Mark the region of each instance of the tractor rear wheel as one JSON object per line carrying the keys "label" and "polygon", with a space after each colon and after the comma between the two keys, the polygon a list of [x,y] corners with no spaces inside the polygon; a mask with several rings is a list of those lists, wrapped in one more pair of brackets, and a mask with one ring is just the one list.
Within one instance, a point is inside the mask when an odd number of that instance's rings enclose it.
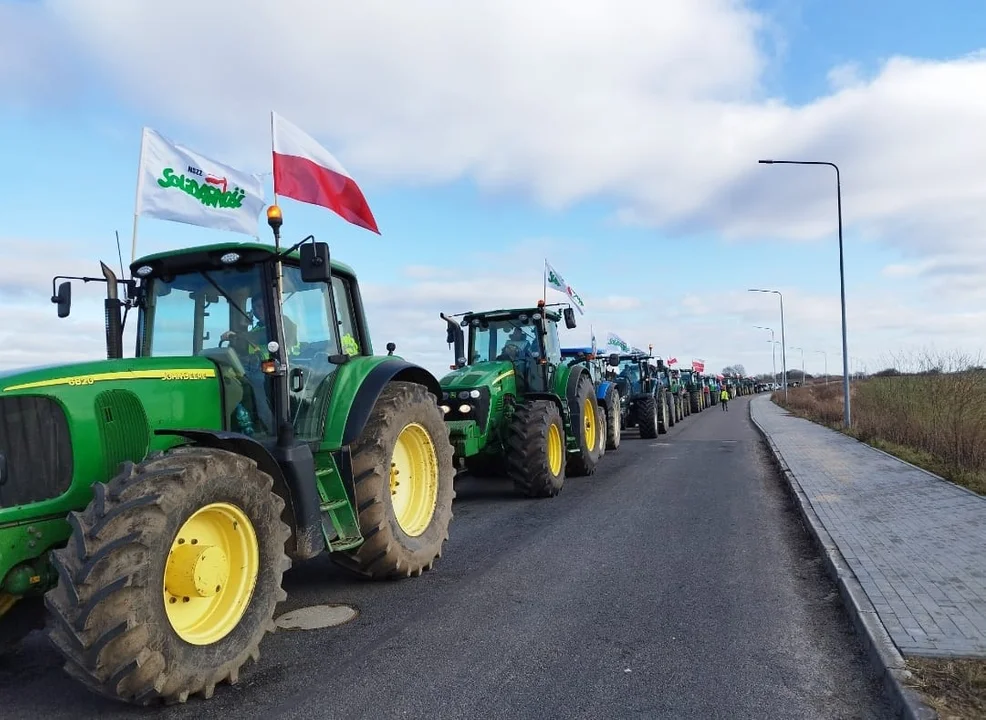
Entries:
{"label": "tractor rear wheel", "polygon": [[507,473],[518,490],[527,497],[548,498],[556,496],[562,489],[565,478],[565,463],[566,447],[564,426],[559,408],[551,401],[533,401],[517,406],[507,430],[506,444],[507,454],[506,461]]}
{"label": "tractor rear wheel", "polygon": [[577,454],[569,456],[567,466],[567,474],[574,476],[588,476],[594,473],[598,459],[597,445],[601,439],[598,434],[599,428],[596,417],[599,412],[593,384],[587,375],[583,375],[578,382],[575,394],[570,400],[572,430],[575,434],[579,450]]}
{"label": "tractor rear wheel", "polygon": [[665,395],[668,412],[668,427],[673,427],[677,422],[676,410],[674,397],[669,393]]}
{"label": "tractor rear wheel", "polygon": [[659,397],[657,400],[659,419],[658,417],[658,434],[666,434],[669,428],[668,405],[665,399]]}
{"label": "tractor rear wheel", "polygon": [[621,439],[622,402],[619,392],[614,388],[610,394],[610,401],[606,408],[607,421],[606,448],[611,451],[618,449]]}
{"label": "tractor rear wheel", "polygon": [[356,550],[334,553],[330,556],[337,564],[362,577],[374,579],[392,579],[416,576],[431,568],[441,554],[452,516],[454,472],[453,453],[443,415],[431,393],[423,385],[406,382],[391,382],[382,391],[360,436],[353,445],[352,460],[359,525],[365,541]]}
{"label": "tractor rear wheel", "polygon": [[648,439],[652,439],[657,437],[659,430],[657,399],[652,395],[645,395],[636,400],[636,416],[641,438]]}
{"label": "tractor rear wheel", "polygon": [[285,501],[272,492],[272,478],[246,457],[219,449],[186,446],[151,455],[140,464],[125,462],[116,478],[93,486],[94,498],[86,509],[67,517],[73,532],[66,547],[51,553],[60,583],[45,596],[51,624],[50,639],[66,660],[65,671],[91,690],[108,697],[147,706],[153,701],[185,702],[190,694],[202,693],[208,699],[219,682],[236,683],[241,667],[250,659],[259,660],[259,644],[266,633],[274,629],[273,616],[277,603],[287,598],[280,581],[291,563],[284,550],[290,530],[280,519]]}
{"label": "tractor rear wheel", "polygon": [[604,406],[598,406],[596,414],[598,422],[596,441],[596,446],[597,460],[602,458],[606,452],[607,428],[607,419]]}

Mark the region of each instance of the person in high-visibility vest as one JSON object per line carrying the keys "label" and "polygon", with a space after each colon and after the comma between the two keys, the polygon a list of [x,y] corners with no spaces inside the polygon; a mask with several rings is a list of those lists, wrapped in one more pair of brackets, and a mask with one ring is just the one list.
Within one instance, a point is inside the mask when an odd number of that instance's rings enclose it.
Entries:
{"label": "person in high-visibility vest", "polygon": [[728,410],[728,402],[730,398],[730,392],[724,385],[720,394],[720,403],[724,412]]}
{"label": "person in high-visibility vest", "polygon": [[[253,327],[243,334],[242,339],[237,343],[246,355],[257,356],[258,360],[263,358],[267,353],[267,328],[265,324],[265,308],[262,294],[258,293],[251,298],[251,304],[250,313],[256,321]],[[290,318],[282,314],[282,322],[286,346],[284,350],[286,355],[296,355],[300,349],[297,339],[297,326]],[[232,341],[240,335],[233,331],[228,331],[222,335],[222,339]]]}

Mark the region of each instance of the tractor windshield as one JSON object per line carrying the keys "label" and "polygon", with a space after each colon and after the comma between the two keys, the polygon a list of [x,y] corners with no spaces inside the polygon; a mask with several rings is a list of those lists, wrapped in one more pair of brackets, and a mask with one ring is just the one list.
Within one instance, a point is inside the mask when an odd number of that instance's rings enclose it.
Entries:
{"label": "tractor windshield", "polygon": [[518,318],[490,321],[476,320],[471,335],[471,364],[496,360],[507,360],[513,362],[530,358],[539,358],[541,353],[536,325],[530,320],[524,322]]}

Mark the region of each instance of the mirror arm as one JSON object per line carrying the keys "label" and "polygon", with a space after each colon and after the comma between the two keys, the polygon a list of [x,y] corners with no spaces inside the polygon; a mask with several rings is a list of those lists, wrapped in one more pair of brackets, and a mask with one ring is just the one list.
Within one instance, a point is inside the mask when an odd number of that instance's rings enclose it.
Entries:
{"label": "mirror arm", "polygon": [[315,240],[314,235],[309,235],[296,244],[285,250],[280,252],[276,256],[277,259],[282,259],[302,246],[306,242],[310,241],[314,242]]}

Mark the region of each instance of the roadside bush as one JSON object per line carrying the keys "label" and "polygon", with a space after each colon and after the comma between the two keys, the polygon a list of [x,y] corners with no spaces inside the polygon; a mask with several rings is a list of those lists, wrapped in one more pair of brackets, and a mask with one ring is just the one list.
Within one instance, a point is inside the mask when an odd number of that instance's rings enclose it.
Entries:
{"label": "roadside bush", "polygon": [[[848,434],[977,491],[986,493],[986,372],[979,363],[964,357],[933,358],[924,356],[912,370],[854,381],[851,386],[852,427]],[[842,383],[792,388],[785,404],[783,391],[772,394],[776,403],[803,417],[842,431],[843,408]]]}

